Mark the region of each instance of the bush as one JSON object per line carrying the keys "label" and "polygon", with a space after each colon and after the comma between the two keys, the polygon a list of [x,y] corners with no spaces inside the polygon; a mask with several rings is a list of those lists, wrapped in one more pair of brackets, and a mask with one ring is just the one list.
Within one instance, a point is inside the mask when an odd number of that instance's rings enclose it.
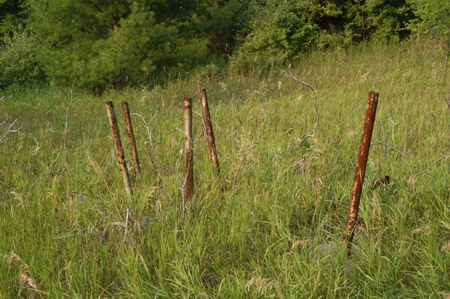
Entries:
{"label": "bush", "polygon": [[253,12],[253,16],[249,23],[247,33],[241,40],[241,45],[233,55],[231,61],[233,68],[243,70],[247,69],[251,65],[265,65],[281,64],[289,60],[294,61],[304,53],[312,50],[340,46],[347,46],[366,39],[387,40],[397,41],[407,36],[409,32],[407,25],[408,21],[413,17],[410,6],[403,0],[346,1],[338,0],[327,1],[317,0],[283,0],[247,0],[247,10]]}
{"label": "bush", "polygon": [[85,87],[93,89],[101,89],[107,86],[122,86],[142,83],[161,71],[176,67],[181,69],[198,63],[207,56],[207,38],[199,36],[194,17],[200,1],[163,0],[145,1],[118,0],[101,2],[94,6],[88,2],[65,0],[54,0],[46,1],[30,0],[33,19],[32,28],[43,41],[38,50],[38,57],[44,66],[46,73],[51,81],[64,85]]}
{"label": "bush", "polygon": [[38,44],[35,36],[24,30],[19,29],[14,31],[9,35],[4,35],[2,43],[0,47],[0,87],[5,87],[14,83],[29,83],[37,80],[42,79],[42,73],[35,55],[35,50]]}
{"label": "bush", "polygon": [[432,0],[411,0],[414,12],[417,18],[410,23],[410,28],[415,32],[419,34],[430,34],[436,38],[450,43],[450,1]]}

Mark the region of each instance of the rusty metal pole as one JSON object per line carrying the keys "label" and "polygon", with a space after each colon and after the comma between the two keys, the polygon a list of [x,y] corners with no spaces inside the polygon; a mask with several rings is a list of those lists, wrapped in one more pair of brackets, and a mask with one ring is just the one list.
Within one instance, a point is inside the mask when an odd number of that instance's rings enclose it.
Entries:
{"label": "rusty metal pole", "polygon": [[184,144],[185,166],[185,178],[183,186],[183,194],[185,200],[189,200],[192,198],[194,186],[193,177],[194,177],[193,170],[193,149],[192,126],[192,99],[188,97],[184,97],[184,124],[185,140]]}
{"label": "rusty metal pole", "polygon": [[114,142],[117,159],[119,167],[121,171],[125,190],[131,197],[132,194],[132,190],[130,181],[128,171],[126,164],[125,157],[123,150],[120,136],[115,115],[113,104],[110,100],[104,104],[105,105],[107,112],[109,122]]}
{"label": "rusty metal pole", "polygon": [[217,172],[217,175],[220,175],[220,170],[218,158],[217,154],[217,150],[215,142],[215,138],[211,119],[206,89],[200,89],[200,99],[202,110],[202,117],[205,129],[206,137],[209,148],[209,152],[211,160]]}
{"label": "rusty metal pole", "polygon": [[135,138],[131,119],[129,109],[128,103],[124,100],[121,104],[122,111],[124,116],[127,136],[130,149],[131,157],[133,163],[135,175],[140,177],[141,173],[141,170],[139,160]]}
{"label": "rusty metal pole", "polygon": [[347,222],[344,237],[344,241],[347,245],[348,255],[351,255],[351,245],[353,241],[354,234],[358,213],[362,189],[368,158],[371,140],[377,107],[379,94],[377,92],[369,91],[368,102],[365,115],[364,125],[364,129],[361,140],[360,145],[357,165],[353,182],[351,194],[350,206],[349,206]]}

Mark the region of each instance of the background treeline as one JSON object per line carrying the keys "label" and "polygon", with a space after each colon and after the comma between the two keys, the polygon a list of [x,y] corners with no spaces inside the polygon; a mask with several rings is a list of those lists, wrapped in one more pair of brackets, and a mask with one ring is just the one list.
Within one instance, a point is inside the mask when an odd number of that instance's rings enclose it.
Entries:
{"label": "background treeline", "polygon": [[442,41],[442,45],[448,48],[450,37],[450,0],[221,0],[0,0],[0,88],[15,83],[46,81],[60,85],[82,87],[93,89],[149,84],[153,79],[163,77],[172,72],[188,71],[194,67],[207,64],[226,65],[232,70],[244,72],[255,66],[262,68],[294,62],[312,50],[334,47],[346,47],[368,40],[396,42],[422,34],[427,34]]}

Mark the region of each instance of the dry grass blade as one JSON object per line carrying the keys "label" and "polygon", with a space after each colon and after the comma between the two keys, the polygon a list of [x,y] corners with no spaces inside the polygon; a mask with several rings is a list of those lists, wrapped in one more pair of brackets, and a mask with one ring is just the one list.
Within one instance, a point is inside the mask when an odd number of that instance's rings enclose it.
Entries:
{"label": "dry grass blade", "polygon": [[450,253],[450,239],[448,240],[442,245],[441,250],[441,251],[446,253]]}
{"label": "dry grass blade", "polygon": [[40,299],[44,299],[43,293],[38,287],[37,282],[31,274],[29,267],[16,253],[10,252],[4,256],[4,262],[10,267],[14,266],[19,269],[19,284],[28,290],[28,294],[27,298],[32,299],[36,298]]}
{"label": "dry grass blade", "polygon": [[304,249],[310,246],[311,244],[311,240],[305,239],[301,240],[297,240],[292,244],[291,249],[293,251],[297,249]]}
{"label": "dry grass blade", "polygon": [[274,287],[274,283],[275,282],[270,279],[261,277],[253,277],[247,282],[246,287],[247,292],[253,291],[252,290],[261,295],[265,294]]}
{"label": "dry grass blade", "polygon": [[444,299],[450,299],[450,292],[440,292],[441,298]]}

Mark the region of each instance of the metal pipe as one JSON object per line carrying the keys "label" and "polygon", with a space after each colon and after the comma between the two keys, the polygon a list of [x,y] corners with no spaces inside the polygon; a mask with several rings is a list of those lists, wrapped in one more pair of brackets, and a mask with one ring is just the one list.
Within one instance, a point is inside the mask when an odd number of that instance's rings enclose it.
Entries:
{"label": "metal pipe", "polygon": [[365,175],[369,152],[371,140],[374,124],[379,94],[376,92],[371,91],[369,93],[367,106],[365,116],[363,133],[361,139],[359,151],[358,160],[352,187],[350,204],[348,212],[347,222],[344,237],[344,241],[347,245],[348,255],[351,255],[351,245],[353,241],[355,228],[358,215],[361,193]]}

